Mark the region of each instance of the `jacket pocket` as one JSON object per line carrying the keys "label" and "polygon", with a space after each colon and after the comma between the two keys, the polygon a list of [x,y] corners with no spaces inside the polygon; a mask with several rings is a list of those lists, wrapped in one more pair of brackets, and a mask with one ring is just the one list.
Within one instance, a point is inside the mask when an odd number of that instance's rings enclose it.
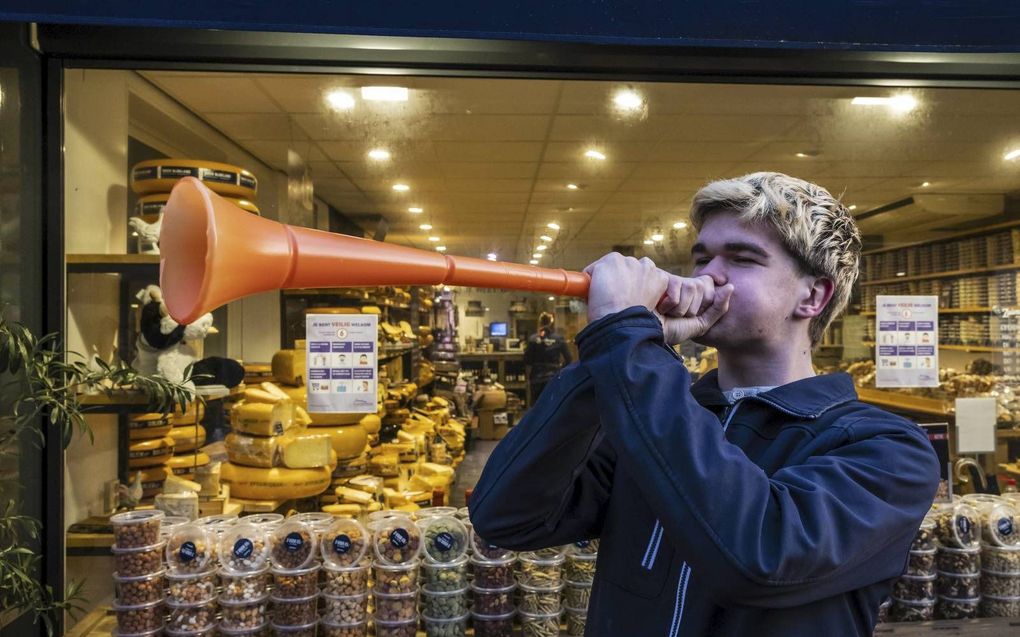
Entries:
{"label": "jacket pocket", "polygon": [[599,567],[601,576],[616,586],[642,598],[655,599],[662,594],[674,555],[674,547],[666,535],[665,530],[650,508],[636,492],[636,485],[622,485],[618,476],[614,486],[603,534]]}

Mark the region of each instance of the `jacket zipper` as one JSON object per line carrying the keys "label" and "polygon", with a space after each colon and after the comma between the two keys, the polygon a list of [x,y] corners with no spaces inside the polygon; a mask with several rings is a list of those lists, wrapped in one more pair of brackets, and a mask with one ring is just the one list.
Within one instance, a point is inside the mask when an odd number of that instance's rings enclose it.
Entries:
{"label": "jacket zipper", "polygon": [[[677,637],[682,620],[685,605],[687,588],[688,588],[692,571],[691,567],[684,561],[681,570],[678,584],[673,618],[668,635],[668,637]],[[723,417],[723,432],[725,433],[733,417],[736,413],[742,400],[738,400],[732,406],[728,406]]]}

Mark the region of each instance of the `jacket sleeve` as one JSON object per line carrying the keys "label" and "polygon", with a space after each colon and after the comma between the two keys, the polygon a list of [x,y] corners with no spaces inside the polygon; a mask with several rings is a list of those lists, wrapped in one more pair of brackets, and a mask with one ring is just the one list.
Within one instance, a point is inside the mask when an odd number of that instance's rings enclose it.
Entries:
{"label": "jacket sleeve", "polygon": [[538,401],[498,444],[488,460],[468,503],[471,521],[478,535],[492,544],[513,550],[533,550],[599,536],[612,484],[615,456],[599,429],[591,380],[584,368],[574,365],[566,368],[548,384]]}
{"label": "jacket sleeve", "polygon": [[770,477],[736,446],[726,441],[718,418],[695,402],[691,394],[689,373],[665,344],[659,319],[643,308],[631,308],[591,324],[579,336],[580,364],[590,372],[603,431],[621,460],[636,471],[643,493],[671,538],[692,567],[693,575],[720,603],[767,607],[785,607],[803,604],[898,576],[902,572],[910,540],[930,505],[939,481],[937,458],[920,428],[895,417],[862,419],[832,427],[826,434],[842,438],[831,452],[779,470]]}

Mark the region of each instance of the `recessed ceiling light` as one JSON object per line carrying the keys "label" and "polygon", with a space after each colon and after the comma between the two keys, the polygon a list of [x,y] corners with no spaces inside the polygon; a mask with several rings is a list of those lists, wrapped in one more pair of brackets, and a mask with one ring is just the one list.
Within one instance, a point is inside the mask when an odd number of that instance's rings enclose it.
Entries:
{"label": "recessed ceiling light", "polygon": [[621,110],[628,111],[634,111],[642,109],[644,105],[644,101],[640,94],[633,90],[627,89],[618,91],[614,96],[613,101],[614,105]]}
{"label": "recessed ceiling light", "polygon": [[588,149],[584,154],[587,158],[601,161],[606,159],[606,155],[599,151],[592,149]]}
{"label": "recessed ceiling light", "polygon": [[438,242],[442,239],[441,238],[437,236],[429,236],[428,239],[429,242]]}
{"label": "recessed ceiling light", "polygon": [[654,243],[655,242],[650,239],[647,239],[643,241],[644,245],[653,245]]}
{"label": "recessed ceiling light", "polygon": [[431,230],[433,226],[430,224],[425,223],[427,224],[423,224],[419,225],[419,229],[425,231]]}
{"label": "recessed ceiling light", "polygon": [[535,259],[532,259],[528,262],[532,265],[538,265],[539,261]]}
{"label": "recessed ceiling light", "polygon": [[548,299],[550,301],[554,301],[555,299],[555,297],[553,296],[549,296]]}
{"label": "recessed ceiling light", "polygon": [[406,184],[398,183],[392,186],[392,190],[400,192],[406,192],[410,190],[410,186]]}
{"label": "recessed ceiling light", "polygon": [[906,276],[906,272],[902,272],[902,271],[896,273],[896,277],[902,277]]}
{"label": "recessed ceiling light", "polygon": [[884,106],[899,112],[907,112],[914,109],[917,105],[917,100],[912,96],[907,93],[888,97],[854,97],[851,104],[865,106]]}
{"label": "recessed ceiling light", "polygon": [[799,158],[806,158],[812,156],[808,154],[803,152],[798,152],[794,155]]}
{"label": "recessed ceiling light", "polygon": [[361,88],[361,92],[362,98],[368,101],[377,101],[402,102],[408,100],[408,89],[404,87],[388,86],[367,86]]}
{"label": "recessed ceiling light", "polygon": [[930,182],[925,181],[920,184],[920,187],[925,188],[929,187],[931,185]]}
{"label": "recessed ceiling light", "polygon": [[651,237],[652,241],[657,242],[662,241],[664,237],[664,235],[660,232],[656,232],[651,235]]}
{"label": "recessed ceiling light", "polygon": [[418,214],[423,212],[423,208],[419,207],[409,207],[408,210],[409,213]]}
{"label": "recessed ceiling light", "polygon": [[1002,158],[1007,161],[1011,161],[1020,158],[1020,148],[1007,152]]}
{"label": "recessed ceiling light", "polygon": [[325,96],[325,100],[328,106],[332,109],[338,111],[350,110],[354,107],[356,103],[353,96],[343,90],[331,90]]}
{"label": "recessed ceiling light", "polygon": [[543,235],[539,237],[541,241],[545,242],[549,242],[553,241],[553,238],[547,235]]}
{"label": "recessed ceiling light", "polygon": [[444,292],[448,292],[452,290],[451,289],[450,286],[443,286],[443,290]]}
{"label": "recessed ceiling light", "polygon": [[680,221],[673,224],[673,228],[676,229],[683,229],[687,227],[687,223],[683,221]]}
{"label": "recessed ceiling light", "polygon": [[560,230],[560,226],[556,222],[552,222],[547,224],[547,227],[554,230]]}
{"label": "recessed ceiling light", "polygon": [[490,261],[495,261],[498,259],[498,255],[495,253],[488,253],[486,258]]}
{"label": "recessed ceiling light", "polygon": [[541,244],[537,246],[536,245],[536,250],[539,251],[543,251],[547,249],[548,247],[547,245]]}
{"label": "recessed ceiling light", "polygon": [[542,253],[538,252],[534,253],[533,252],[532,258],[536,259],[540,259],[542,257]]}
{"label": "recessed ceiling light", "polygon": [[380,149],[373,149],[368,152],[368,157],[373,160],[378,161],[387,161],[392,157],[389,151],[384,149],[378,148]]}
{"label": "recessed ceiling light", "polygon": [[568,184],[567,184],[566,188],[572,190],[576,190],[580,187],[576,184],[570,183]]}
{"label": "recessed ceiling light", "polygon": [[850,205],[848,208],[848,210],[852,211],[857,209],[857,205]]}
{"label": "recessed ceiling light", "polygon": [[436,251],[443,252],[445,252],[447,248],[445,247],[447,246],[436,246]]}

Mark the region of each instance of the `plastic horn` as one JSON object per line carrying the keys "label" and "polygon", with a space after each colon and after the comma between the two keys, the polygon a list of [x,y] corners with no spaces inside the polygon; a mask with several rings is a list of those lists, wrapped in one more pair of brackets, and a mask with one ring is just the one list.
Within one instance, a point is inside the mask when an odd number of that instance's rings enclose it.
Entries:
{"label": "plastic horn", "polygon": [[202,315],[229,302],[253,294],[279,289],[411,285],[453,285],[550,293],[564,296],[587,297],[590,278],[584,273],[463,257],[459,257],[280,223],[248,213],[212,192],[196,178],[188,177],[175,184],[164,210],[160,236],[160,283],[170,316],[181,324],[189,324]]}

